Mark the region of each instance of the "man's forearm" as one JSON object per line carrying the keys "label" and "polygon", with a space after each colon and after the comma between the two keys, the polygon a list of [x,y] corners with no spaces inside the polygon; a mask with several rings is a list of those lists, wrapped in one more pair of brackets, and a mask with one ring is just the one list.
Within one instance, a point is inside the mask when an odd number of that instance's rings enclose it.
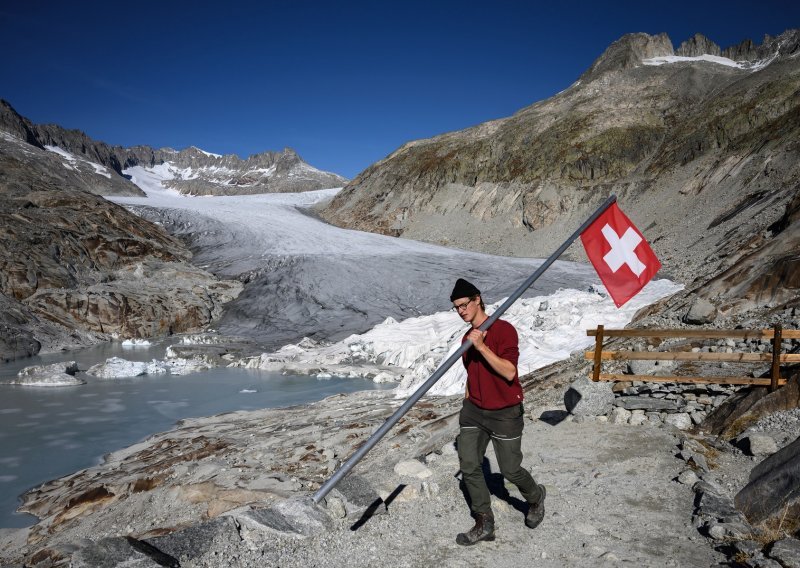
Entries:
{"label": "man's forearm", "polygon": [[510,361],[500,357],[492,351],[484,344],[481,349],[478,349],[483,357],[496,373],[500,374],[503,378],[509,382],[512,382],[517,373],[516,366]]}

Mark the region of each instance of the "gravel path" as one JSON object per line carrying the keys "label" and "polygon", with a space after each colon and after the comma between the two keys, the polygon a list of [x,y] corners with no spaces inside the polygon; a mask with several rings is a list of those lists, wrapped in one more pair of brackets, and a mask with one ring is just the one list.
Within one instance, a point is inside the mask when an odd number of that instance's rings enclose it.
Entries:
{"label": "gravel path", "polygon": [[[423,480],[398,476],[392,470],[357,467],[355,473],[381,482],[383,495],[396,494],[383,515],[340,521],[335,530],[307,539],[242,532],[243,542],[217,542],[205,555],[183,566],[279,566],[283,567],[342,566],[476,566],[515,567],[523,565],[552,566],[629,565],[642,566],[712,566],[725,561],[691,525],[692,489],[673,481],[684,466],[674,455],[678,438],[666,429],[565,421],[552,425],[541,420],[528,420],[524,439],[525,465],[530,467],[539,482],[547,486],[546,520],[534,531],[523,526],[524,506],[514,486],[504,490],[499,474],[491,474],[498,540],[466,548],[455,544],[455,535],[472,525],[457,476],[458,461],[450,443],[424,459],[433,476]],[[492,472],[498,471],[491,450],[487,454]]]}

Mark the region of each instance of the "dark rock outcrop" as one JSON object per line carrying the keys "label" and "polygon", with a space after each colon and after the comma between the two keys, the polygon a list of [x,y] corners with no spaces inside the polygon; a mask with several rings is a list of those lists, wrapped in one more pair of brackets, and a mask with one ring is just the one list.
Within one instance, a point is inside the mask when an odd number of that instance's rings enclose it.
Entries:
{"label": "dark rock outcrop", "polygon": [[721,56],[721,50],[718,45],[701,34],[697,33],[691,38],[683,42],[675,52],[675,55],[687,57],[697,57],[705,54],[717,56]]}
{"label": "dark rock outcrop", "polygon": [[657,57],[674,55],[673,45],[669,37],[664,33],[654,36],[644,33],[627,34],[610,45],[606,50],[580,78],[581,81],[591,81],[610,71],[622,71],[639,66],[642,60]]}
{"label": "dark rock outcrop", "polygon": [[753,469],[750,475],[748,484],[736,494],[734,501],[738,509],[743,512],[751,523],[760,523],[771,517],[780,516],[797,519],[800,512],[800,437],[796,440],[764,460]]}
{"label": "dark rock outcrop", "polygon": [[30,122],[15,111],[7,101],[0,99],[0,131],[7,132],[17,137],[23,141],[40,149],[44,149],[42,145],[38,140],[33,130],[33,126]]}
{"label": "dark rock outcrop", "polygon": [[756,44],[750,39],[745,40],[736,45],[727,48],[722,51],[721,55],[736,61],[753,61],[764,60],[774,56],[780,56],[793,55],[800,51],[800,35],[797,30],[789,30],[776,37],[765,35],[763,41],[760,45]]}
{"label": "dark rock outcrop", "polygon": [[796,369],[781,372],[783,377],[790,376],[787,384],[770,393],[766,387],[755,387],[742,390],[732,396],[723,404],[708,416],[704,422],[697,428],[727,440],[736,437],[763,417],[776,412],[790,410],[800,406],[800,370]]}

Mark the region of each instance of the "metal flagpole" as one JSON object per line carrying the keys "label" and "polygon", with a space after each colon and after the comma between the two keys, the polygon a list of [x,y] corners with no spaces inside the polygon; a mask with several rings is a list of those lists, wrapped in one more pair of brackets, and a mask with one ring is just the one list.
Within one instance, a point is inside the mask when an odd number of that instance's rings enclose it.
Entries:
{"label": "metal flagpole", "polygon": [[[472,345],[471,340],[466,340],[457,351],[452,354],[434,373],[431,377],[416,390],[406,402],[395,411],[384,423],[316,492],[312,498],[315,503],[319,503],[336,485],[378,442],[444,374]],[[616,201],[616,195],[611,195],[521,286],[477,329],[485,331],[529,288],[554,261],[558,259],[579,235],[587,228],[610,206]]]}

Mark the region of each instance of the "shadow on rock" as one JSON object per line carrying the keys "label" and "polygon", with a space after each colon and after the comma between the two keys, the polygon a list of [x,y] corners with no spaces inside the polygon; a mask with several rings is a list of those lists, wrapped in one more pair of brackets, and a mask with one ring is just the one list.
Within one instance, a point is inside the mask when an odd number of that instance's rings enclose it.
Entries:
{"label": "shadow on rock", "polygon": [[384,512],[389,506],[406,487],[406,484],[401,484],[384,500],[379,498],[369,505],[357,522],[353,524],[350,528],[351,531],[356,531],[375,515],[380,512]]}
{"label": "shadow on rock", "polygon": [[552,426],[555,426],[564,421],[569,415],[568,411],[562,410],[549,410],[544,412],[539,416],[539,420],[548,424]]}

